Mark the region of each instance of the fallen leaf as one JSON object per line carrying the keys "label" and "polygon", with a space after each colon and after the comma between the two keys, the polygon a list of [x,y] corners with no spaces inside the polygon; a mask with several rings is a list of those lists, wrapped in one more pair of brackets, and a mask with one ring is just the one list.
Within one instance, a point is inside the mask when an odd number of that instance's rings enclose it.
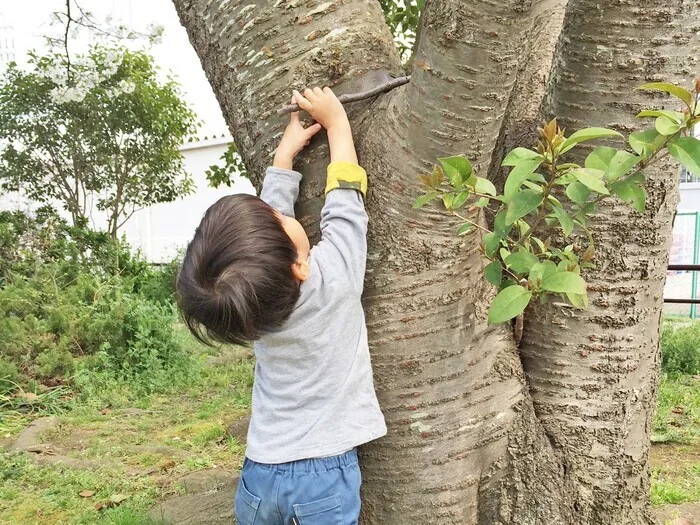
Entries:
{"label": "fallen leaf", "polygon": [[108,408],[104,408],[99,412],[103,415],[106,415],[110,413],[111,411],[112,410]]}
{"label": "fallen leaf", "polygon": [[24,392],[20,394],[17,396],[28,400],[33,400],[37,398],[38,397],[37,394],[36,394],[32,392]]}
{"label": "fallen leaf", "polygon": [[84,490],[79,493],[79,496],[86,498],[92,497],[95,493],[94,491],[88,490]]}
{"label": "fallen leaf", "polygon": [[678,414],[684,414],[685,410],[685,407],[681,406],[677,406],[672,409],[672,411],[673,413]]}

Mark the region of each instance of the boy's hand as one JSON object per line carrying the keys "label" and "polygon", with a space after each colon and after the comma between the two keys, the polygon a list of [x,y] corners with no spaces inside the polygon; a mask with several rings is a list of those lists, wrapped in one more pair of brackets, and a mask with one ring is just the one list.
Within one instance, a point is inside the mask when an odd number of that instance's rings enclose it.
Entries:
{"label": "boy's hand", "polygon": [[349,122],[344,107],[333,92],[329,87],[316,87],[312,89],[305,89],[303,96],[297,91],[293,91],[296,102],[300,108],[307,112],[319,123],[328,130],[339,127],[349,127]]}
{"label": "boy's hand", "polygon": [[[296,156],[304,147],[308,145],[312,137],[321,129],[321,125],[317,123],[312,125],[305,129],[300,121],[298,112],[293,112],[290,117],[290,121],[285,130],[275,153],[273,164],[274,167],[292,170],[293,165],[293,161]],[[295,95],[292,99],[292,103],[299,103],[298,99]]]}

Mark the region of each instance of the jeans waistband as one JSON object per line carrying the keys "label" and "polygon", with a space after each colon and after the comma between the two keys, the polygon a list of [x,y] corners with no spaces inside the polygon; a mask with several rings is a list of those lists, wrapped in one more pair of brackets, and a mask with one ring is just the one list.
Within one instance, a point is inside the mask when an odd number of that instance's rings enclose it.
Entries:
{"label": "jeans waistband", "polygon": [[244,468],[248,465],[265,468],[281,472],[287,472],[295,474],[322,472],[330,470],[358,464],[357,449],[355,448],[342,454],[328,457],[303,459],[285,463],[275,464],[258,463],[248,458],[244,460]]}

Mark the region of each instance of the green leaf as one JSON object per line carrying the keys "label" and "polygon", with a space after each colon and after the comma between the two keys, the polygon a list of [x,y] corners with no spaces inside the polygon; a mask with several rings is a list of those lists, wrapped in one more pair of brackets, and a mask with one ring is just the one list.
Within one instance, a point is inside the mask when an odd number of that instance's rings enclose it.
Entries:
{"label": "green leaf", "polygon": [[472,230],[473,230],[474,226],[473,225],[469,223],[465,223],[459,227],[457,231],[457,235],[464,235]]}
{"label": "green leaf", "polygon": [[502,269],[501,265],[499,261],[493,261],[484,268],[484,276],[487,281],[495,286],[500,286],[502,279]]}
{"label": "green leaf", "polygon": [[645,209],[645,205],[647,197],[646,190],[642,187],[637,185],[633,185],[632,190],[634,195],[633,202],[633,206],[638,212],[643,213]]}
{"label": "green leaf", "polygon": [[552,205],[551,207],[555,215],[561,226],[564,233],[565,237],[568,237],[572,232],[574,228],[574,224],[573,219],[562,207]]}
{"label": "green leaf", "polygon": [[481,197],[475,202],[474,206],[479,207],[477,208],[482,208],[488,205],[489,203],[489,199],[485,197]]}
{"label": "green leaf", "polygon": [[599,170],[595,170],[587,168],[583,168],[578,170],[572,170],[572,173],[576,179],[590,189],[602,194],[609,194],[609,192],[602,180],[601,180],[604,173]]}
{"label": "green leaf", "polygon": [[652,153],[661,148],[665,140],[665,137],[657,132],[653,127],[644,131],[634,132],[629,135],[629,143],[631,148],[639,155],[645,157],[649,157]]}
{"label": "green leaf", "polygon": [[635,115],[640,118],[649,117],[656,117],[663,116],[674,122],[676,122],[680,124],[684,121],[684,117],[683,113],[677,111],[663,110],[645,110]]}
{"label": "green leaf", "polygon": [[586,293],[586,288],[585,281],[576,273],[569,271],[559,271],[543,278],[541,286],[543,290],[559,293],[563,293],[582,294]]}
{"label": "green leaf", "polygon": [[647,83],[636,89],[653,90],[666,92],[678,98],[684,102],[690,107],[693,103],[693,95],[687,90],[679,86],[673,84],[661,82],[655,82],[651,83]]}
{"label": "green leaf", "polygon": [[582,142],[599,138],[610,137],[623,137],[619,132],[605,128],[593,127],[591,128],[585,128],[574,133],[562,143],[559,149],[560,154],[564,153],[568,151],[578,144]]}
{"label": "green leaf", "polygon": [[585,161],[585,168],[595,169],[603,171],[607,171],[611,161],[617,152],[615,148],[604,146],[599,146],[592,151],[587,157]]}
{"label": "green leaf", "polygon": [[532,236],[531,235],[531,240],[533,240],[537,245],[540,250],[540,251],[543,255],[547,250],[545,243],[540,239],[538,237]]}
{"label": "green leaf", "polygon": [[488,324],[498,324],[510,320],[523,312],[529,303],[532,297],[532,293],[522,286],[518,285],[512,285],[502,290],[494,299],[488,311]]}
{"label": "green leaf", "polygon": [[584,310],[588,308],[588,298],[587,294],[575,294],[567,293],[566,295],[571,304],[576,308]]}
{"label": "green leaf", "polygon": [[669,141],[668,146],[669,153],[683,165],[688,171],[697,176],[700,176],[700,140],[693,137],[676,137]]}
{"label": "green leaf", "polygon": [[504,166],[513,166],[517,165],[520,161],[526,160],[539,159],[541,162],[543,159],[541,155],[534,151],[523,147],[519,147],[512,150],[504,159],[501,165]]}
{"label": "green leaf", "polygon": [[506,279],[503,279],[499,287],[499,290],[503,290],[508,287],[513,286],[517,284],[513,280],[509,278],[504,278]]}
{"label": "green leaf", "polygon": [[495,233],[491,232],[484,235],[482,241],[484,245],[485,251],[486,256],[490,258],[493,257],[497,250],[500,245],[500,237]]}
{"label": "green leaf", "polygon": [[459,188],[471,178],[472,174],[472,167],[468,159],[462,156],[451,156],[453,157],[437,158],[445,174],[455,188]]}
{"label": "green leaf", "polygon": [[507,210],[503,210],[496,214],[494,219],[493,230],[496,235],[502,239],[507,237],[510,232],[512,228],[512,224],[506,224],[506,220]]}
{"label": "green leaf", "polygon": [[622,201],[626,202],[630,202],[634,200],[634,196],[632,188],[635,184],[631,180],[625,179],[611,184],[610,189],[610,193],[619,197]]}
{"label": "green leaf", "polygon": [[529,181],[544,183],[546,183],[547,182],[543,175],[539,173],[534,172],[529,175],[527,179]]}
{"label": "green leaf", "polygon": [[676,122],[675,122],[664,116],[658,116],[655,122],[655,128],[660,134],[665,136],[669,136],[673,135],[679,131],[682,125]]}
{"label": "green leaf", "polygon": [[561,203],[557,198],[550,194],[550,195],[547,196],[547,201],[551,204],[556,206],[563,207]]}
{"label": "green leaf", "polygon": [[607,172],[608,180],[612,181],[616,180],[626,174],[637,164],[643,159],[641,157],[622,150],[616,152],[615,156],[611,159]]}
{"label": "green leaf", "polygon": [[566,193],[569,198],[574,202],[578,204],[582,204],[586,202],[590,195],[590,190],[583,184],[577,181],[573,181],[566,189]]}
{"label": "green leaf", "polygon": [[454,193],[447,193],[442,196],[443,203],[446,209],[451,209],[453,201],[454,201],[456,194]]}
{"label": "green leaf", "polygon": [[535,288],[539,289],[541,285],[542,280],[546,277],[557,272],[557,266],[553,261],[545,260],[536,264],[531,268],[529,276],[529,280]]}
{"label": "green leaf", "polygon": [[454,209],[458,209],[462,207],[468,198],[470,194],[468,191],[463,191],[458,194],[455,197],[451,204],[451,208]]}
{"label": "green leaf", "polygon": [[532,266],[538,262],[537,257],[531,253],[526,251],[520,251],[510,255],[504,260],[505,264],[517,274],[528,274]]}
{"label": "green leaf", "polygon": [[474,188],[477,193],[479,193],[494,196],[498,193],[494,185],[487,179],[479,177],[476,177],[476,182]]}
{"label": "green leaf", "polygon": [[418,197],[413,204],[413,208],[418,209],[422,207],[429,202],[433,200],[441,194],[436,191],[427,193]]}
{"label": "green leaf", "polygon": [[536,183],[532,182],[528,180],[523,181],[523,185],[539,193],[543,193],[544,189],[542,186]]}
{"label": "green leaf", "polygon": [[508,205],[505,221],[506,225],[511,225],[517,220],[536,209],[542,201],[542,194],[530,189],[519,191]]}
{"label": "green leaf", "polygon": [[518,162],[511,171],[505,183],[503,195],[504,197],[504,202],[509,203],[517,192],[519,191],[522,184],[539,166],[543,159],[529,159]]}

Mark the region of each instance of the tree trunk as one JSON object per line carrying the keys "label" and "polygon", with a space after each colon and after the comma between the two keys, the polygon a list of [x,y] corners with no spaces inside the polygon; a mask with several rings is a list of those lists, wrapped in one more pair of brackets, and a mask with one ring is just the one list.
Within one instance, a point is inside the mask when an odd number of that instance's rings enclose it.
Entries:
{"label": "tree trunk", "polygon": [[[477,233],[456,238],[454,222],[441,210],[412,210],[418,191],[417,174],[429,171],[437,156],[467,154],[478,171],[498,183],[503,152],[514,145],[532,145],[534,127],[544,117],[557,112],[571,128],[602,124],[629,132],[639,126],[632,116],[650,98],[632,89],[648,80],[688,81],[700,49],[697,34],[698,4],[680,0],[609,1],[575,0],[428,0],[423,14],[410,84],[349,108],[361,160],[370,175],[371,189],[367,201],[371,227],[365,302],[377,392],[389,427],[388,436],[362,448],[364,524],[637,525],[648,522],[648,454],[651,414],[658,377],[658,328],[677,177],[669,163],[649,173],[649,203],[643,215],[615,203],[602,207],[595,221],[598,269],[590,273],[591,309],[582,313],[556,304],[527,312],[522,348],[518,349],[507,326],[487,327],[486,312],[494,291],[482,279]],[[378,3],[371,0],[261,0],[255,4],[235,0],[173,0],[213,87],[250,173],[258,184],[285,123],[274,111],[289,99],[291,89],[327,83],[340,93],[360,91],[402,71]],[[323,137],[318,137],[299,163],[304,176],[297,215],[316,239],[328,151]]]}

